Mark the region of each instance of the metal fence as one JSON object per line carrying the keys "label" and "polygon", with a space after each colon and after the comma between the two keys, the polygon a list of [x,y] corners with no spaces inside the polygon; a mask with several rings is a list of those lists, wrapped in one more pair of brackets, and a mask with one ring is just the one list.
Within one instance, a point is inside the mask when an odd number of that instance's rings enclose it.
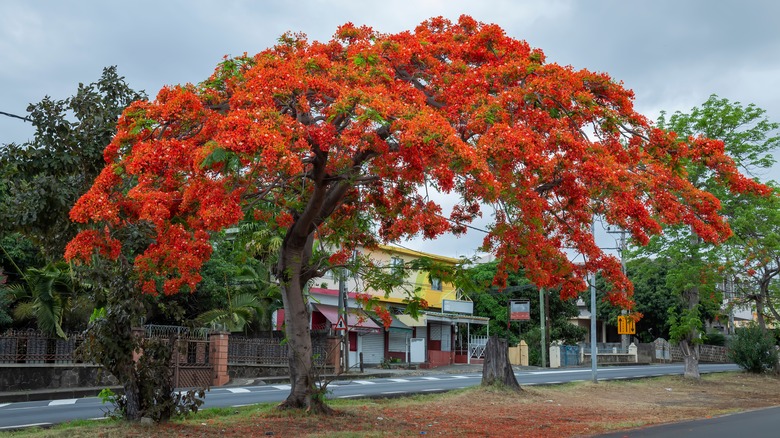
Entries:
{"label": "metal fence", "polygon": [[145,325],[144,328],[146,338],[168,338],[172,336],[179,338],[200,339],[207,339],[212,330],[208,328],[190,328],[181,326],[159,325]]}
{"label": "metal fence", "polygon": [[[596,343],[597,350],[597,354],[628,354],[628,350],[621,345],[621,343]],[[580,343],[579,345],[582,350],[584,354],[591,355],[591,343]]]}
{"label": "metal fence", "polygon": [[70,334],[67,339],[63,339],[51,336],[35,330],[8,330],[0,335],[0,363],[49,364],[68,364],[80,362],[75,353],[77,348],[84,340],[83,334]]}
{"label": "metal fence", "polygon": [[[261,365],[280,366],[289,364],[289,348],[284,339],[276,336],[272,337],[246,337],[234,335],[230,337],[228,344],[228,365]],[[313,357],[315,365],[321,366],[327,363],[327,341],[326,337],[312,336]]]}

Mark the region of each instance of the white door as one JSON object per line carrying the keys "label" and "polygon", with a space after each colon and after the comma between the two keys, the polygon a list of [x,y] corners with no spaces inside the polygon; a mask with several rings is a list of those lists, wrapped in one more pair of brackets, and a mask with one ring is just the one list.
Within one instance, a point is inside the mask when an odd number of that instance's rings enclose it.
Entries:
{"label": "white door", "polygon": [[359,369],[359,354],[362,350],[362,336],[358,335],[356,337],[357,346],[356,347],[356,351],[349,351],[348,362],[350,369]]}
{"label": "white door", "polygon": [[410,363],[421,363],[425,362],[425,358],[426,348],[425,338],[409,338],[410,345]]}

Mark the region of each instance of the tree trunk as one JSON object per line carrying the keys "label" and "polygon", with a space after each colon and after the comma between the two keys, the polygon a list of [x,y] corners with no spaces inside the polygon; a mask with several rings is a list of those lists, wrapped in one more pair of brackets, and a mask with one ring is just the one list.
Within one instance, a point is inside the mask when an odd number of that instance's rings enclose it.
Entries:
{"label": "tree trunk", "polygon": [[286,400],[278,406],[282,409],[305,409],[310,412],[317,413],[328,413],[332,411],[324,402],[324,393],[316,385],[316,374],[313,362],[311,337],[309,325],[309,312],[306,301],[303,295],[303,283],[301,279],[301,270],[303,263],[303,250],[293,250],[284,247],[281,252],[282,264],[285,268],[285,278],[281,285],[282,296],[285,312],[285,328],[286,340],[289,351],[289,368],[291,391]]}
{"label": "tree trunk", "polygon": [[135,379],[131,378],[131,379],[126,380],[123,386],[125,398],[125,406],[124,419],[131,421],[136,421],[141,419],[141,410],[138,385]]}
{"label": "tree trunk", "polygon": [[[680,345],[685,365],[684,376],[686,378],[700,380],[699,363],[700,346],[697,342],[700,334],[696,328],[692,328],[690,332],[680,341]],[[693,287],[684,294],[687,304],[688,310],[694,310],[698,308],[699,304],[699,291],[698,287]]]}
{"label": "tree trunk", "polygon": [[699,365],[700,349],[698,344],[690,343],[686,340],[681,340],[680,345],[684,360],[684,377],[697,380],[700,379]]}
{"label": "tree trunk", "polygon": [[501,386],[515,390],[522,390],[518,383],[508,357],[508,344],[506,339],[493,336],[489,338],[485,351],[485,359],[483,365],[483,369],[482,386]]}
{"label": "tree trunk", "polygon": [[764,316],[765,308],[764,310],[763,296],[759,295],[756,298],[756,317],[757,323],[762,332],[762,333],[766,333],[767,329],[765,320]]}
{"label": "tree trunk", "polygon": [[[698,342],[700,335],[696,328],[692,328],[688,334],[681,340],[680,345],[682,352],[685,366],[684,375],[685,378],[700,380],[699,363],[699,354],[700,350]],[[699,289],[698,286],[694,286],[683,292],[683,298],[688,310],[692,312],[698,309],[700,301]],[[701,238],[696,234],[691,225],[691,232],[690,241],[692,250],[691,257],[694,266],[700,265],[701,261],[699,257],[699,249],[701,242]]]}

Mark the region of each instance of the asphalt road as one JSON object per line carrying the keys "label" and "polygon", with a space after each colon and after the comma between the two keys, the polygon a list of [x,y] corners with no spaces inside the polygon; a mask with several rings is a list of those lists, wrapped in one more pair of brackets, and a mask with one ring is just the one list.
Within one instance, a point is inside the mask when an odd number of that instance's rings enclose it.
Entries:
{"label": "asphalt road", "polygon": [[711,438],[732,438],[746,435],[752,438],[775,438],[780,436],[780,407],[769,408],[721,416],[708,419],[676,423],[633,430],[617,432],[605,435],[600,435],[599,438],[665,438],[669,437],[694,438],[706,437]]}
{"label": "asphalt road", "polygon": [[[341,380],[331,382],[328,387],[330,399],[370,397],[389,397],[416,393],[441,392],[477,385],[481,379],[481,373],[466,373],[462,374],[429,374],[421,376],[402,375],[392,378]],[[77,419],[102,419],[106,408],[96,396],[86,398],[0,404],[0,431],[35,426],[44,426]],[[281,402],[289,393],[290,385],[263,385],[255,386],[212,388],[206,395],[204,408],[238,406],[269,402]],[[516,372],[520,384],[526,386],[592,380],[590,368],[578,368]],[[684,373],[682,365],[647,365],[598,368],[598,380],[628,379]],[[703,373],[730,371],[738,370],[737,365],[723,364],[702,364],[699,369]]]}

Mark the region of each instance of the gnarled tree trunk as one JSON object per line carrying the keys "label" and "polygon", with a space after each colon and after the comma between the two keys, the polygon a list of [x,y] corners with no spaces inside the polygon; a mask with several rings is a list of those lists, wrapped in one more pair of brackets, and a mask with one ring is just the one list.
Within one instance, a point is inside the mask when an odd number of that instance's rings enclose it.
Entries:
{"label": "gnarled tree trunk", "polygon": [[497,385],[520,391],[522,390],[516,378],[508,356],[508,343],[506,339],[493,336],[488,339],[485,351],[485,358],[483,366],[482,386],[488,386]]}
{"label": "gnarled tree trunk", "polygon": [[699,365],[700,351],[699,345],[688,341],[687,339],[683,339],[680,343],[680,347],[682,351],[684,360],[684,377],[698,380],[700,377]]}

